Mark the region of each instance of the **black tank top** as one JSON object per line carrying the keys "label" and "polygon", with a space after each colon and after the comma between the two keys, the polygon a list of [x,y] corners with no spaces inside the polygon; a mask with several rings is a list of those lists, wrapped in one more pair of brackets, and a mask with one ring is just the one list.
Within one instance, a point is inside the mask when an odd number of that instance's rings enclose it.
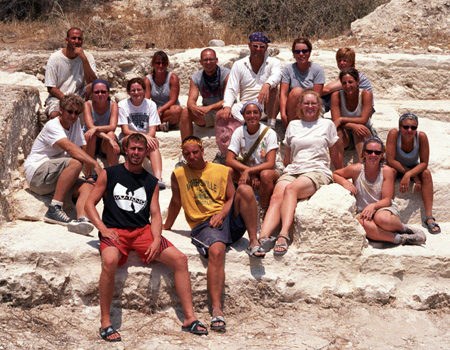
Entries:
{"label": "black tank top", "polygon": [[107,181],[106,198],[104,198],[104,208],[102,218],[105,225],[109,228],[125,228],[129,227],[136,228],[144,227],[145,225],[150,224],[150,204],[154,190],[157,184],[157,179],[143,168],[142,173],[138,174],[133,173],[127,170],[123,164],[105,168],[107,175]]}

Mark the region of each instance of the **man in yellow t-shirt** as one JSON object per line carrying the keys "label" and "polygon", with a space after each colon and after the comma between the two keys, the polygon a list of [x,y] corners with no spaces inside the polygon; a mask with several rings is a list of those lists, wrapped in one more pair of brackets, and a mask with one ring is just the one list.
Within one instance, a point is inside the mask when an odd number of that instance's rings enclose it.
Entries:
{"label": "man in yellow t-shirt", "polygon": [[252,258],[263,258],[266,254],[257,241],[257,203],[252,189],[248,184],[240,185],[235,192],[229,169],[223,165],[210,163],[204,160],[204,151],[201,140],[193,135],[183,139],[182,153],[187,164],[174,170],[171,177],[172,196],[168,211],[168,215],[163,229],[170,230],[182,206],[187,220],[192,230],[191,234],[192,242],[203,256],[209,259],[207,274],[207,282],[212,305],[212,311],[211,330],[224,331],[226,326],[222,310],[221,300],[225,279],[224,260],[226,247],[240,239],[247,229],[249,235],[250,245],[246,251]]}

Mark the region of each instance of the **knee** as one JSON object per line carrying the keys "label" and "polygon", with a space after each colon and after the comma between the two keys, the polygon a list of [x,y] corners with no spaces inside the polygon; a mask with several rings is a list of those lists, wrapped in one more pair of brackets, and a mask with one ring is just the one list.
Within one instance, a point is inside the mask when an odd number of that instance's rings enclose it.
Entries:
{"label": "knee", "polygon": [[180,269],[184,270],[188,268],[188,262],[187,258],[185,254],[178,250],[177,251],[173,256],[172,258],[174,269]]}
{"label": "knee", "polygon": [[183,110],[183,108],[181,106],[177,105],[173,105],[171,108],[171,109],[173,113],[173,114],[181,116],[180,115],[182,114]]}
{"label": "knee", "polygon": [[422,182],[431,181],[432,181],[432,177],[431,173],[429,169],[426,169],[422,172],[421,177]]}
{"label": "knee", "polygon": [[253,198],[252,197],[254,198],[254,193],[252,187],[246,184],[240,184],[236,191],[236,197],[240,197],[245,200],[249,200]]}
{"label": "knee", "polygon": [[273,180],[271,175],[271,171],[269,170],[262,170],[260,174],[260,182],[265,186],[269,185],[269,186],[273,184]]}
{"label": "knee", "polygon": [[209,260],[210,264],[218,265],[223,264],[225,255],[225,244],[221,242],[217,242],[210,246],[208,250]]}
{"label": "knee", "polygon": [[116,271],[118,264],[118,258],[114,256],[115,257],[109,256],[105,256],[107,257],[102,257],[102,272],[108,275],[114,275]]}
{"label": "knee", "polygon": [[301,87],[294,87],[289,94],[289,99],[293,99],[298,102],[298,101],[303,90]]}

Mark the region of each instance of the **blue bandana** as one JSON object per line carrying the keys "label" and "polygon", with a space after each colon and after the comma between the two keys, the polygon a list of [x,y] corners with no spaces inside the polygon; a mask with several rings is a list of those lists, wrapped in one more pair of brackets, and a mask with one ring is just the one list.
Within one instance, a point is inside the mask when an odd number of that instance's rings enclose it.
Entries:
{"label": "blue bandana", "polygon": [[256,101],[247,101],[243,106],[240,111],[241,115],[244,115],[245,110],[248,105],[253,104],[257,106],[261,113],[261,114],[263,113],[263,109],[261,105]]}
{"label": "blue bandana", "polygon": [[106,81],[102,79],[97,79],[92,82],[92,92],[96,84],[100,83],[105,85],[109,93],[110,89],[110,87],[107,81]]}
{"label": "blue bandana", "polygon": [[249,37],[250,42],[262,42],[266,44],[270,43],[271,42],[267,36],[264,33],[260,32],[253,32]]}
{"label": "blue bandana", "polygon": [[399,119],[399,125],[405,118],[410,117],[412,117],[418,124],[418,118],[415,114],[411,113],[406,113],[402,115],[401,115]]}

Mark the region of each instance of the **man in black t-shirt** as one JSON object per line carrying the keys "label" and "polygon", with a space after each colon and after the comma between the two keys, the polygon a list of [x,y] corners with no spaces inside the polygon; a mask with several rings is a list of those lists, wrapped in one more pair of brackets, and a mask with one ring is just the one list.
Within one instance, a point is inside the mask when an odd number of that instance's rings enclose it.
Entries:
{"label": "man in black t-shirt", "polygon": [[[159,261],[173,268],[175,285],[186,317],[181,330],[199,335],[208,333],[206,327],[199,322],[195,316],[193,309],[191,287],[186,256],[173,246],[168,240],[161,236],[162,228],[162,222],[159,204],[159,191],[156,178],[143,169],[142,165],[147,149],[147,140],[143,135],[135,133],[129,136],[125,149],[127,157],[126,162],[106,169],[101,172],[95,185],[85,205],[86,212],[91,221],[99,231],[102,266],[99,284],[101,319],[100,335],[104,340],[112,342],[122,340],[119,334],[112,326],[110,316],[110,308],[114,291],[114,282],[117,266],[124,264],[131,250],[135,250],[140,256],[144,262]],[[104,211],[101,219],[95,207],[102,197],[104,197]],[[149,218],[149,213],[151,217],[151,224]]]}

